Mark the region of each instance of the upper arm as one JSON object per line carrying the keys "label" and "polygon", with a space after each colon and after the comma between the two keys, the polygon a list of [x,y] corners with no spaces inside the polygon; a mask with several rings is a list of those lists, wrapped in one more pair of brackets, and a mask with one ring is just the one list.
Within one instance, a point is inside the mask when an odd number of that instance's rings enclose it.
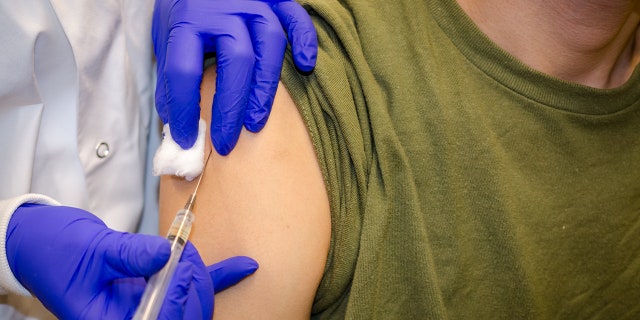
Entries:
{"label": "upper arm", "polygon": [[[215,296],[215,319],[308,319],[315,294],[323,273],[329,247],[331,223],[326,189],[310,138],[300,114],[284,87],[280,84],[271,115],[264,129],[257,134],[243,130],[238,144],[228,156],[222,157],[213,151],[200,186],[194,210],[195,218],[190,239],[198,249],[204,261],[208,265],[234,255],[245,255],[256,259],[260,266],[257,272],[237,285]],[[181,208],[195,186],[195,181],[189,182],[175,177],[165,176],[161,178],[160,197],[160,232],[165,233],[177,210]],[[202,116],[209,121],[214,82],[214,69],[210,67],[205,74],[202,89]],[[205,155],[212,149],[208,141]]]}

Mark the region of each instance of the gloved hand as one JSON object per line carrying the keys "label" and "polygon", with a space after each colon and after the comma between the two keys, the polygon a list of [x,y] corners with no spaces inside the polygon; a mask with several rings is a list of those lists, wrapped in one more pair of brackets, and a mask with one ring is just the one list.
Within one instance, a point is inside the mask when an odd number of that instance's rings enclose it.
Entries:
{"label": "gloved hand", "polygon": [[170,124],[172,138],[184,149],[190,148],[195,142],[198,130],[200,87],[203,70],[203,61],[205,53],[215,53],[217,65],[216,91],[213,102],[211,136],[214,147],[222,155],[228,154],[236,144],[243,125],[252,132],[260,131],[267,121],[278,84],[287,42],[283,28],[286,29],[292,47],[293,59],[298,69],[309,73],[315,66],[317,51],[317,36],[310,18],[305,10],[293,0],[156,0],[155,4],[152,29],[157,65],[156,107],[162,121]]}
{"label": "gloved hand", "polygon": [[[17,280],[43,303],[53,314],[62,319],[131,319],[139,303],[146,284],[145,277],[150,277],[166,263],[170,254],[170,243],[162,237],[118,232],[110,229],[99,219],[87,211],[69,207],[22,204],[12,216],[7,232],[6,251],[10,267]],[[211,319],[213,311],[214,282],[220,283],[219,277],[226,280],[215,289],[219,291],[234,284],[257,269],[257,262],[247,257],[233,257],[211,267],[224,272],[208,272],[194,246],[188,243],[177,267],[160,314],[160,319]]]}

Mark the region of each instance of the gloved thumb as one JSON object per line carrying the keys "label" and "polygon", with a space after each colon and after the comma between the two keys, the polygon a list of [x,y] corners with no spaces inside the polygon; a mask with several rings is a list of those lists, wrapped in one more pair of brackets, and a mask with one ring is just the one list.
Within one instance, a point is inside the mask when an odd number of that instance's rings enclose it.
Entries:
{"label": "gloved thumb", "polygon": [[101,240],[101,246],[105,247],[104,256],[108,269],[112,274],[113,279],[124,277],[149,277],[158,271],[165,265],[169,258],[170,254],[170,243],[163,237],[139,234],[120,233],[120,232],[113,231]]}
{"label": "gloved thumb", "polygon": [[259,265],[254,259],[244,256],[236,256],[224,260],[207,267],[207,269],[211,277],[214,287],[214,292],[217,293],[222,291],[236,284],[249,275],[253,274],[258,269]]}

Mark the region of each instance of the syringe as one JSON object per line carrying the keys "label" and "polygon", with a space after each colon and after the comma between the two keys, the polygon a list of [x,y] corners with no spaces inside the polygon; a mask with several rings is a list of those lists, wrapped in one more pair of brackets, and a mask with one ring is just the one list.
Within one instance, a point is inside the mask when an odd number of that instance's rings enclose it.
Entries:
{"label": "syringe", "polygon": [[157,320],[161,308],[167,293],[168,286],[175,272],[176,267],[181,257],[185,245],[190,233],[193,221],[195,218],[192,210],[196,197],[197,192],[210,156],[210,152],[205,162],[203,170],[199,178],[194,191],[188,199],[183,209],[179,210],[171,225],[167,235],[168,240],[171,242],[171,252],[169,260],[163,268],[149,279],[140,303],[133,317],[133,320]]}

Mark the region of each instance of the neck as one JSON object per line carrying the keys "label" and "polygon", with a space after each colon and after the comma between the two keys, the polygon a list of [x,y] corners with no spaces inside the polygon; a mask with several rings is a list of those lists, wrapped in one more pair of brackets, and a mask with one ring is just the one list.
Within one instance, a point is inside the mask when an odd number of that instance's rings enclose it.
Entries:
{"label": "neck", "polygon": [[487,0],[483,1],[465,0],[457,0],[461,7],[487,36],[499,46],[532,68],[567,81],[578,83],[598,88],[611,88],[619,86],[628,80],[631,74],[640,61],[640,1],[636,0]]}

